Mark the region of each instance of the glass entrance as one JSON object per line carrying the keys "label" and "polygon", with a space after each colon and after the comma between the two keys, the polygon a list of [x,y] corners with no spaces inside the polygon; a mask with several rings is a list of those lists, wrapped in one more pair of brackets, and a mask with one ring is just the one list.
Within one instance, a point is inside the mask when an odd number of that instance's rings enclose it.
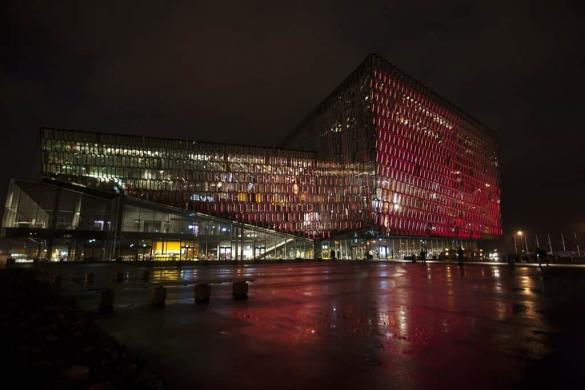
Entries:
{"label": "glass entrance", "polygon": [[254,256],[253,254],[254,259],[263,258],[265,253],[265,246],[255,246],[254,249]]}
{"label": "glass entrance", "polygon": [[194,260],[198,258],[199,254],[199,248],[197,243],[193,242],[184,242],[183,244],[182,242],[181,253],[181,259],[184,260]]}
{"label": "glass entrance", "polygon": [[386,259],[389,257],[389,253],[388,246],[384,245],[380,245],[378,248],[378,258],[382,259]]}
{"label": "glass entrance", "polygon": [[363,246],[353,246],[351,247],[352,255],[352,259],[356,260],[365,258],[365,247]]}
{"label": "glass entrance", "polygon": [[219,256],[219,260],[231,260],[232,258],[232,248],[230,247],[220,247],[219,249],[220,251]]}

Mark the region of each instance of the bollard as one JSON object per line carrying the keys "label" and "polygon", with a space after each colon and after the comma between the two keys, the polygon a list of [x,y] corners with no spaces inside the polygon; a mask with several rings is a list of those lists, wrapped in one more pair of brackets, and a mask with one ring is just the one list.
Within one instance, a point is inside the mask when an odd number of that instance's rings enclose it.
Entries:
{"label": "bollard", "polygon": [[100,313],[109,313],[113,312],[114,295],[114,291],[110,289],[105,289],[100,292],[100,295],[98,303],[98,309]]}
{"label": "bollard", "polygon": [[58,288],[59,288],[62,286],[63,282],[63,275],[60,273],[56,273],[58,274],[53,275],[52,282],[53,287]]}
{"label": "bollard", "polygon": [[123,282],[124,280],[124,273],[120,271],[117,271],[115,274],[114,278],[114,282],[119,284]]}
{"label": "bollard", "polygon": [[209,303],[210,297],[211,289],[209,285],[205,283],[201,284],[196,284],[194,288],[195,303],[200,304],[204,304]]}
{"label": "bollard", "polygon": [[157,308],[163,308],[165,305],[166,298],[167,292],[165,287],[163,286],[156,286],[158,287],[154,287],[151,291],[151,306]]}
{"label": "bollard", "polygon": [[233,284],[232,288],[233,292],[233,298],[236,299],[245,299],[247,298],[248,290],[248,283],[245,281],[234,281]]}
{"label": "bollard", "polygon": [[142,281],[144,282],[148,282],[150,278],[150,272],[147,270],[145,270],[142,274]]}
{"label": "bollard", "polygon": [[85,275],[85,284],[88,285],[93,285],[95,281],[95,274],[92,272],[87,272]]}

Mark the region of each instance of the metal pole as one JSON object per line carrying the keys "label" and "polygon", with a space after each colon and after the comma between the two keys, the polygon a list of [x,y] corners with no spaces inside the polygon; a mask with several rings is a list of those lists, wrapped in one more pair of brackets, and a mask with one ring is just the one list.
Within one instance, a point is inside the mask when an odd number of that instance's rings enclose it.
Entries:
{"label": "metal pole", "polygon": [[575,231],[574,234],[575,240],[578,256],[581,256],[580,252],[580,248],[579,246],[577,236]]}
{"label": "metal pole", "polygon": [[565,242],[563,233],[561,233],[562,244],[563,248],[563,252],[566,252]]}
{"label": "metal pole", "polygon": [[536,245],[539,250],[540,248],[540,243],[539,245],[538,235],[536,235]]}
{"label": "metal pole", "polygon": [[547,233],[548,241],[549,245],[549,249],[552,256],[553,254],[553,250],[551,241],[550,236],[551,235]]}
{"label": "metal pole", "polygon": [[516,241],[516,237],[517,236],[513,235],[514,246],[515,250],[515,254],[518,255],[518,250]]}
{"label": "metal pole", "polygon": [[526,252],[527,255],[529,251],[528,249],[527,238],[527,233],[524,237]]}
{"label": "metal pole", "polygon": [[240,253],[240,260],[244,260],[244,254],[245,236],[245,232],[244,223],[242,222],[240,226],[241,226],[241,234]]}
{"label": "metal pole", "polygon": [[[235,250],[235,259],[237,262],[238,258],[238,252],[237,248],[238,244],[237,237],[237,225],[236,225],[232,222],[230,225],[230,249],[232,246]],[[233,238],[236,237],[236,239]]]}

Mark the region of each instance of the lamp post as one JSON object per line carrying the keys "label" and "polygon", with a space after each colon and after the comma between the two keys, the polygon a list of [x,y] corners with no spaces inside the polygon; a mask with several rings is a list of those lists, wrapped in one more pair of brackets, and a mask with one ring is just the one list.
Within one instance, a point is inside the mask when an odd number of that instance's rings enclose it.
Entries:
{"label": "lamp post", "polygon": [[516,256],[518,255],[518,248],[516,240],[516,236],[517,236],[521,239],[524,233],[522,232],[524,231],[518,230],[513,236],[515,252]]}

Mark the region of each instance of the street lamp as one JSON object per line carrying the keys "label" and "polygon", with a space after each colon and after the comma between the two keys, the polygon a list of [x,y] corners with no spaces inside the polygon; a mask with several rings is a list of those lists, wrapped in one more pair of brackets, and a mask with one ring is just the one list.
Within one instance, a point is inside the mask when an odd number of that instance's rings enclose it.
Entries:
{"label": "street lamp", "polygon": [[521,240],[521,238],[523,235],[524,234],[523,231],[519,230],[513,236],[515,252],[516,256],[518,255],[518,250],[516,240],[516,236],[518,236]]}

